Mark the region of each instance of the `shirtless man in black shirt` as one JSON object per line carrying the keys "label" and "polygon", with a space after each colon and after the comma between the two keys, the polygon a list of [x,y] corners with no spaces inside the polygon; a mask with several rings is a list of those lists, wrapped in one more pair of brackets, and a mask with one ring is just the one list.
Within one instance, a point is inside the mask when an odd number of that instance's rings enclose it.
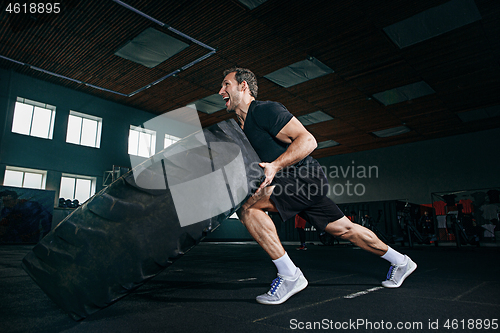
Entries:
{"label": "shirtless man in black shirt", "polygon": [[325,231],[335,236],[348,241],[361,248],[377,255],[390,262],[391,266],[386,280],[381,283],[386,288],[397,288],[418,266],[407,256],[396,251],[382,242],[371,230],[351,222],[340,210],[333,201],[326,196],[328,192],[328,182],[318,162],[308,155],[318,146],[314,137],[281,103],[256,101],[258,89],[256,77],[250,70],[242,68],[232,68],[224,71],[224,77],[219,94],[225,99],[227,112],[235,112],[241,127],[262,161],[259,165],[264,171],[265,179],[255,193],[242,207],[238,212],[238,216],[251,235],[268,254],[277,268],[278,276],[271,285],[271,289],[265,294],[257,296],[256,301],[263,304],[281,304],[293,295],[306,288],[308,283],[300,269],[296,267],[282,246],[273,222],[266,212],[278,212],[284,221],[298,214],[321,231]]}

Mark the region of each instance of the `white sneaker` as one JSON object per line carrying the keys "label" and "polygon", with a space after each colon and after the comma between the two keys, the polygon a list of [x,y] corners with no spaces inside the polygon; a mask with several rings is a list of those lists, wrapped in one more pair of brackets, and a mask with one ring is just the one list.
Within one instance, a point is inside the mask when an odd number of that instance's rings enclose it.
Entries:
{"label": "white sneaker", "polygon": [[271,285],[271,289],[266,293],[262,295],[257,296],[256,299],[257,303],[272,305],[282,304],[292,296],[306,288],[308,284],[308,282],[299,268],[297,270],[294,276],[285,276],[278,273],[278,277],[274,279]]}
{"label": "white sneaker", "polygon": [[388,288],[396,288],[400,287],[405,279],[417,268],[417,264],[410,259],[406,254],[405,257],[405,262],[400,265],[391,265],[386,280],[382,282],[382,286]]}

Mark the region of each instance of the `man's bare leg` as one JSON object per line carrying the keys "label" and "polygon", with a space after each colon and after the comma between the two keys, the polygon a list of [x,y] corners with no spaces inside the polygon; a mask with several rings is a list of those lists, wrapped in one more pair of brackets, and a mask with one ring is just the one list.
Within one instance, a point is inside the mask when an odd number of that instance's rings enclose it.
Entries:
{"label": "man's bare leg", "polygon": [[286,253],[278,236],[275,225],[271,218],[266,213],[266,211],[273,212],[277,212],[276,208],[270,199],[271,194],[274,186],[264,188],[248,200],[241,208],[238,212],[238,216],[251,235],[273,260],[275,260],[281,257]]}
{"label": "man's bare leg", "polygon": [[266,293],[256,297],[256,301],[262,304],[276,305],[281,304],[287,300],[292,296],[306,288],[309,283],[302,273],[300,269],[295,266],[284,249],[279,238],[273,221],[265,212],[277,212],[275,205],[270,199],[274,186],[269,186],[261,190],[247,201],[238,212],[238,216],[249,232],[258,243],[269,255],[278,270],[278,276],[273,282],[270,290]]}
{"label": "man's bare leg", "polygon": [[355,245],[361,248],[377,255],[391,263],[391,267],[387,276],[387,280],[382,282],[382,286],[389,288],[399,288],[403,282],[418,266],[407,256],[396,251],[384,243],[370,230],[358,224],[352,222],[345,216],[338,220],[330,223],[324,230],[333,235],[349,241]]}
{"label": "man's bare leg", "polygon": [[358,224],[352,222],[345,216],[338,220],[330,223],[325,227],[325,231],[339,238],[346,240],[363,249],[382,257],[388,250],[388,246],[384,243],[370,230]]}

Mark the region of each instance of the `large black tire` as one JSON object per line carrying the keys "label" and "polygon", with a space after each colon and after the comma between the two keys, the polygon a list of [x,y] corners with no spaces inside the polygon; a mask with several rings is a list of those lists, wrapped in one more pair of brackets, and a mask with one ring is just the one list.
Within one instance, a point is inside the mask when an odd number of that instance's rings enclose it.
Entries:
{"label": "large black tire", "polygon": [[[195,245],[210,231],[214,229],[241,206],[249,197],[254,183],[262,175],[255,166],[260,160],[238,125],[232,120],[219,123],[203,130],[203,135],[209,148],[199,149],[178,149],[184,147],[193,147],[199,132],[184,139],[154,156],[141,166],[142,172],[139,178],[133,176],[136,169],[123,176],[79,207],[44,238],[33,249],[23,260],[23,267],[46,294],[75,320],[80,320],[118,300],[137,288],[169,266]],[[199,176],[199,164],[209,161],[212,171],[218,171],[236,158],[225,148],[223,143],[234,143],[239,147],[244,163],[242,174],[224,173],[227,188],[233,204],[229,209],[205,220],[182,226],[174,205],[172,192],[167,181],[167,174],[172,174],[178,183]],[[164,175],[165,189],[149,189],[139,186],[140,178]],[[206,209],[203,202],[191,202],[193,209]]]}

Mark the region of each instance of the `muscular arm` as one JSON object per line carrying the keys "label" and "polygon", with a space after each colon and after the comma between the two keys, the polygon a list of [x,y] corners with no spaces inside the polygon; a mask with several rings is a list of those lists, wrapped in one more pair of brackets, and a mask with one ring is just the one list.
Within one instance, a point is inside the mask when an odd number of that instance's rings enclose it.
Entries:
{"label": "muscular arm", "polygon": [[260,166],[263,167],[266,178],[259,189],[269,185],[277,172],[286,167],[294,164],[300,161],[307,156],[317,147],[317,143],[313,135],[307,131],[297,118],[293,117],[282,129],[277,135],[276,138],[285,143],[290,144],[285,152],[274,161],[270,163],[260,163]]}

